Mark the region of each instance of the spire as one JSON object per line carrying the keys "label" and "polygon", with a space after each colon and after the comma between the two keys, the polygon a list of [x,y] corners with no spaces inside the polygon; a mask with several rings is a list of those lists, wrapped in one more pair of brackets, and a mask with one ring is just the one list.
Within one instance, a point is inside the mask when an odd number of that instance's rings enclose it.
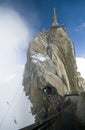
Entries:
{"label": "spire", "polygon": [[54,13],[53,18],[53,22],[52,26],[58,26],[57,18],[56,13],[56,9],[54,7]]}

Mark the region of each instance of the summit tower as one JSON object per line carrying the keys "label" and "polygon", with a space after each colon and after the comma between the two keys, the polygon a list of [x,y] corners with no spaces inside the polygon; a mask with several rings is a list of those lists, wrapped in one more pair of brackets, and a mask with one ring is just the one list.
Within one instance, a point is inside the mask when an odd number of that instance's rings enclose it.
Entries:
{"label": "summit tower", "polygon": [[53,18],[53,21],[52,26],[55,27],[53,26],[58,26],[57,18],[56,13],[56,9],[54,7],[54,14],[52,18]]}

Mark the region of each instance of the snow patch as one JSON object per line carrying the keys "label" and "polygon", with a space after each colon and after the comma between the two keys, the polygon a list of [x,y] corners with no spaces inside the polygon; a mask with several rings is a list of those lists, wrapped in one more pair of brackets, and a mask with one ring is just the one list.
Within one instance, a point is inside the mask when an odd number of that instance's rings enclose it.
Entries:
{"label": "snow patch", "polygon": [[33,59],[32,58],[32,62],[37,63],[37,60]]}
{"label": "snow patch", "polygon": [[32,61],[36,62],[39,61],[44,62],[46,60],[50,59],[47,55],[43,55],[43,54],[38,53],[33,55],[32,54],[32,58],[35,60]]}
{"label": "snow patch", "polygon": [[37,37],[33,40],[38,40],[38,37]]}

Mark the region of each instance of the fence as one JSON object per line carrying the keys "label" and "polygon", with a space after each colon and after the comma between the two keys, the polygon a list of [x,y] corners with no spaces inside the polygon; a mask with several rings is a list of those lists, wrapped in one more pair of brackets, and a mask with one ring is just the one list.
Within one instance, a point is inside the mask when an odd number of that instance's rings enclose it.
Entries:
{"label": "fence", "polygon": [[[38,122],[31,125],[27,127],[26,127],[19,130],[60,130],[61,128],[62,121],[62,117],[63,109],[61,112],[51,117],[46,119],[46,120],[41,123]],[[70,95],[66,95],[65,94],[64,99],[68,96],[79,96],[79,94],[68,94]],[[67,104],[64,108],[64,109],[72,103],[70,102],[68,103]]]}

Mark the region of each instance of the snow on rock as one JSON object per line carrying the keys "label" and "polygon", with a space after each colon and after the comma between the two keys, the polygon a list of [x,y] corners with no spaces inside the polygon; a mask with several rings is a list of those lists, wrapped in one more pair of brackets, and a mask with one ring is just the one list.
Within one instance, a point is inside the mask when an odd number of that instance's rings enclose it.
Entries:
{"label": "snow on rock", "polygon": [[33,40],[38,40],[38,37],[37,37]]}
{"label": "snow on rock", "polygon": [[42,55],[44,54],[37,53],[37,54],[32,55],[33,61],[34,62],[40,61],[43,62],[46,60],[47,60],[51,59],[46,55]]}

